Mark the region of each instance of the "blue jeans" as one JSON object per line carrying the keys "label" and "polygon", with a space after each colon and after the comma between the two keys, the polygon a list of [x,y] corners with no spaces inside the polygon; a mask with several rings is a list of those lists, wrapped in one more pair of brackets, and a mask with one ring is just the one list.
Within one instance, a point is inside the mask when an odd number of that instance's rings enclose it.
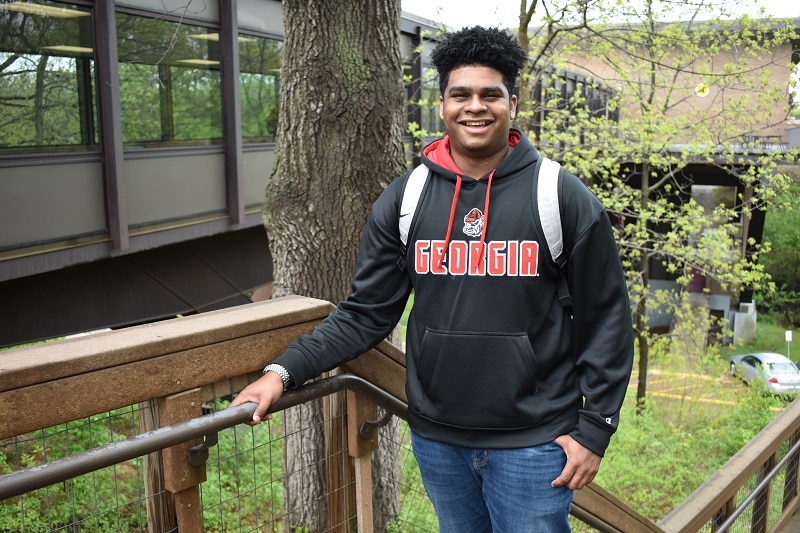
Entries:
{"label": "blue jeans", "polygon": [[434,506],[442,533],[556,533],[569,532],[568,516],[574,491],[564,487],[553,488],[550,483],[559,476],[566,462],[566,457],[561,447],[554,442],[532,447],[512,449],[479,449],[458,447],[426,439],[412,432],[412,444],[425,488]]}

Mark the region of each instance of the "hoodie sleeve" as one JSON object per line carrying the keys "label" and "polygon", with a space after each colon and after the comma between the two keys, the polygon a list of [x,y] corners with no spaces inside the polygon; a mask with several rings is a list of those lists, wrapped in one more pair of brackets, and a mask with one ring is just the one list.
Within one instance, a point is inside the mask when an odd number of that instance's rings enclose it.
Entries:
{"label": "hoodie sleeve", "polygon": [[373,206],[365,227],[358,253],[350,295],[309,335],[303,335],[293,342],[275,362],[285,367],[293,375],[295,387],[352,359],[375,346],[389,335],[400,319],[411,290],[411,281],[406,271],[399,268],[397,262],[401,255],[398,224],[399,196],[402,190],[402,179],[397,179],[385,190]]}
{"label": "hoodie sleeve", "polygon": [[578,228],[567,264],[567,277],[573,302],[573,355],[584,404],[571,437],[602,457],[618,425],[620,411],[629,383],[633,360],[633,328],[626,281],[609,217],[602,203],[574,176],[564,172],[562,198],[569,199],[562,208],[568,220],[579,221],[573,226]]}

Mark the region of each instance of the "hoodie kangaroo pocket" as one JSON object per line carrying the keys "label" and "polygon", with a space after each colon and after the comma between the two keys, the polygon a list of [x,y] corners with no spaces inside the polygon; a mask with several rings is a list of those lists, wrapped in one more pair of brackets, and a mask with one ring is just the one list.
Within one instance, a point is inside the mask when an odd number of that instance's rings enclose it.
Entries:
{"label": "hoodie kangaroo pocket", "polygon": [[419,407],[419,414],[439,423],[468,428],[513,429],[531,426],[540,421],[537,412],[542,412],[541,400],[536,397],[536,359],[526,333],[448,332],[426,329],[417,374],[426,398]]}

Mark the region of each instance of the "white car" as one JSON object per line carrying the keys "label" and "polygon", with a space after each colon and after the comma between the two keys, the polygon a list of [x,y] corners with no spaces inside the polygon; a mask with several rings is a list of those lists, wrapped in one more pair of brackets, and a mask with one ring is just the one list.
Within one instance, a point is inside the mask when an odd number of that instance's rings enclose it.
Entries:
{"label": "white car", "polygon": [[800,370],[791,360],[781,354],[765,352],[732,356],[730,360],[730,369],[731,375],[738,375],[748,382],[754,379],[762,379],[767,388],[777,395],[792,395],[800,392]]}

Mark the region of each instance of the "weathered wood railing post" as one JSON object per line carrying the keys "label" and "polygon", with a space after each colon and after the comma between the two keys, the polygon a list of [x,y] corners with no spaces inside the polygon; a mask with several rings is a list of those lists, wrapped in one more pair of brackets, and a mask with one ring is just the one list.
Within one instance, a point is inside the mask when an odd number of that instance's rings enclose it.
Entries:
{"label": "weathered wood railing post", "polygon": [[[147,503],[148,531],[174,531],[177,527],[174,506],[172,495],[164,490],[164,483],[163,466],[161,460],[161,451],[147,454],[142,458],[145,474],[145,495]],[[144,433],[157,429],[158,419],[157,409],[155,400],[139,403],[139,414],[138,412],[140,431]]]}
{"label": "weathered wood railing post", "polygon": [[[800,470],[800,454],[794,453],[786,465],[786,470],[782,508],[786,509],[792,505],[793,501],[798,495],[798,473]],[[800,439],[800,431],[795,431],[791,437],[788,445],[790,450],[796,445]]]}
{"label": "weathered wood railing post", "polygon": [[[347,438],[346,415],[347,411],[343,392],[338,392],[322,398],[324,416],[326,420],[324,434],[325,444],[324,451],[325,470],[326,478],[325,482],[329,531],[336,533],[348,533],[356,527],[353,517],[357,512],[357,506],[354,485],[354,467],[350,458],[345,452]],[[337,375],[339,370],[333,370],[330,375]]]}
{"label": "weathered wood railing post", "polygon": [[362,435],[361,428],[365,421],[374,421],[377,417],[377,407],[371,402],[348,390],[346,394],[347,412],[347,427],[349,455],[354,458],[355,464],[357,519],[358,533],[370,533],[374,530],[373,507],[372,470],[372,453],[378,448],[378,432],[376,427],[367,435]]}
{"label": "weathered wood railing post", "polygon": [[[202,508],[200,502],[200,484],[206,480],[206,465],[192,466],[189,461],[191,447],[203,442],[202,438],[187,442],[162,450],[162,467],[164,474],[165,488],[173,495],[178,531],[203,531]],[[184,392],[157,399],[158,426],[162,427],[202,416],[201,388],[196,388]]]}
{"label": "weathered wood railing post", "polygon": [[[769,522],[769,514],[773,483],[771,481],[763,491],[759,493],[753,502],[751,521],[751,533],[766,533]],[[757,472],[755,482],[756,486],[760,485],[774,468],[778,461],[777,452],[772,454]]]}

